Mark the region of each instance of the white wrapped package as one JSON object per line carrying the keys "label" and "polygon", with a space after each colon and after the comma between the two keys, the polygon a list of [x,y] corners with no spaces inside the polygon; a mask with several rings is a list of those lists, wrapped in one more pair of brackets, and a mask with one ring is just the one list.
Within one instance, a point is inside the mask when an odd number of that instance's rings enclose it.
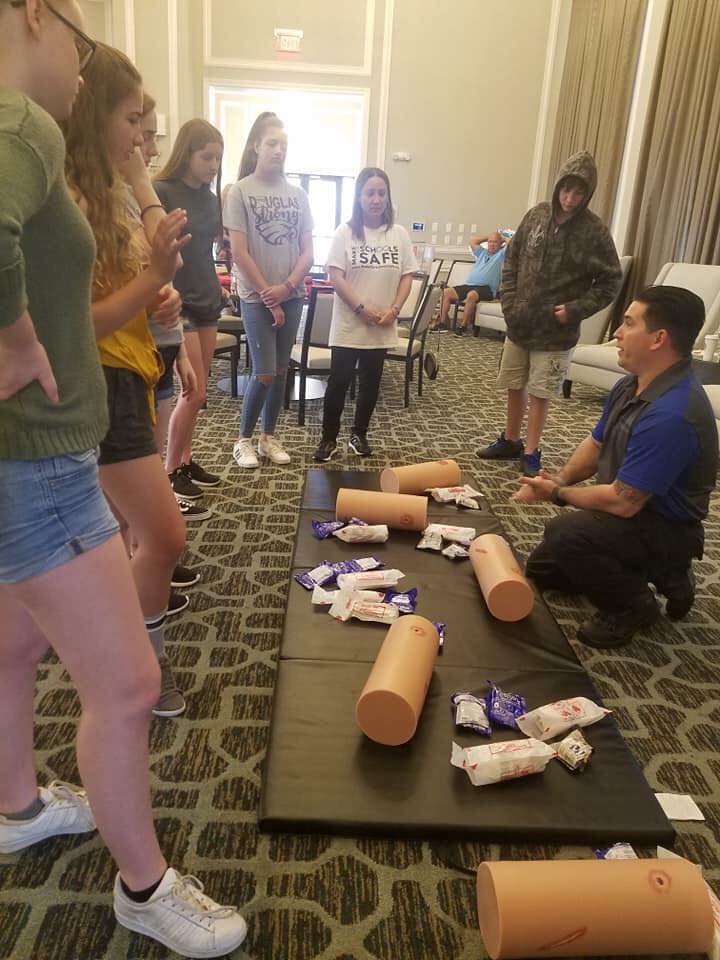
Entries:
{"label": "white wrapped package", "polygon": [[594,723],[611,713],[608,709],[602,708],[586,697],[577,697],[551,703],[535,709],[517,717],[517,727],[529,737],[535,737],[543,741],[564,733],[574,727],[584,727]]}
{"label": "white wrapped package", "polygon": [[469,484],[456,486],[448,487],[427,488],[426,492],[429,492],[433,499],[441,503],[449,503],[453,502],[459,505],[468,507],[472,509],[480,509],[474,498],[478,498],[484,495],[473,488]]}
{"label": "white wrapped package", "polygon": [[453,742],[450,762],[454,766],[465,770],[473,785],[483,786],[542,772],[556,753],[552,747],[538,740],[531,739],[506,741],[464,748]]}
{"label": "white wrapped package", "polygon": [[443,540],[447,540],[453,542],[458,542],[467,545],[476,537],[476,530],[472,527],[462,527],[453,525],[437,524],[432,523],[422,532],[426,535],[439,534]]}
{"label": "white wrapped package", "polygon": [[[311,600],[313,604],[324,606],[331,606],[339,597],[341,591],[337,590],[327,590],[320,586],[316,586],[313,592]],[[367,599],[378,601],[382,601],[384,597],[383,593],[378,591],[364,590],[360,590],[353,593]]]}
{"label": "white wrapped package", "polygon": [[335,531],[332,535],[345,542],[352,543],[383,543],[387,541],[389,537],[389,532],[388,525],[350,525]]}
{"label": "white wrapped package", "polygon": [[385,588],[395,586],[404,575],[401,571],[394,569],[387,570],[375,570],[356,573],[340,574],[337,578],[337,585],[342,590]]}
{"label": "white wrapped package", "polygon": [[333,603],[328,612],[333,618],[344,622],[352,617],[361,620],[386,624],[392,624],[400,615],[399,610],[395,605],[386,603],[374,597],[363,596],[371,591],[361,591],[341,590],[337,592]]}

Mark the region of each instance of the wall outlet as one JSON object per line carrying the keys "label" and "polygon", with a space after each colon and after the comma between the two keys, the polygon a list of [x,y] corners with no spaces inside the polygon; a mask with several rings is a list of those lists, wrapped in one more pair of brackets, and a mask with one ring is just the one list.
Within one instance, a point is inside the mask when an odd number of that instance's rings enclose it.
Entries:
{"label": "wall outlet", "polygon": [[433,222],[432,225],[431,229],[433,233],[437,233],[439,230],[439,226],[438,222]]}
{"label": "wall outlet", "polygon": [[439,236],[435,233],[431,235],[431,244],[433,245],[437,245],[438,237]]}
{"label": "wall outlet", "polygon": [[450,235],[445,235],[444,240],[444,246],[449,247],[451,238]]}
{"label": "wall outlet", "polygon": [[464,236],[461,234],[457,236],[456,245],[459,247],[464,245]]}
{"label": "wall outlet", "polygon": [[452,231],[452,223],[446,223],[445,228],[445,232],[449,235]]}
{"label": "wall outlet", "polygon": [[470,231],[472,235],[476,235],[477,233],[477,224],[471,224]]}
{"label": "wall outlet", "polygon": [[421,221],[414,221],[411,225],[411,230],[415,232],[421,232],[425,230],[425,222]]}
{"label": "wall outlet", "polygon": [[465,225],[463,224],[459,224],[457,229],[459,233],[464,234],[465,230]]}

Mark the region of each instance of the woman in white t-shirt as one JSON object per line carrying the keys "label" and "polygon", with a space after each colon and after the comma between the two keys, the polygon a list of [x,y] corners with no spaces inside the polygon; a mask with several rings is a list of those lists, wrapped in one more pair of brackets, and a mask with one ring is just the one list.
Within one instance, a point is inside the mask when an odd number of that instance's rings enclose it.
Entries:
{"label": "woman in white t-shirt", "polygon": [[386,351],[398,344],[397,319],[411,288],[412,275],[418,268],[407,231],[393,222],[393,211],[389,181],[385,171],[370,166],[361,171],[356,181],[352,217],[337,229],[328,255],[327,268],[335,290],[329,344],[332,352],[331,371],[324,403],[322,439],[314,454],[314,461],[326,462],[334,455],[347,390],[357,365],[359,372],[359,389],[354,419],[348,446],[358,456],[370,456],[372,452],[367,439],[368,426],[376,405]]}

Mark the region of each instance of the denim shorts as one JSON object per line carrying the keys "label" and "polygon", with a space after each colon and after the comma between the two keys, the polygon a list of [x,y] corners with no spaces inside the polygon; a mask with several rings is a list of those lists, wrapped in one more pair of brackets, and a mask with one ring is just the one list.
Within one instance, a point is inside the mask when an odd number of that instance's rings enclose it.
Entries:
{"label": "denim shorts", "polygon": [[180,343],[166,346],[158,346],[157,348],[162,358],[165,368],[163,373],[155,386],[155,396],[156,408],[158,402],[162,400],[171,399],[174,394],[174,365],[180,349]]}
{"label": "denim shorts", "polygon": [[218,323],[219,311],[218,309],[218,316],[215,316],[210,319],[202,318],[188,312],[183,312],[182,319],[183,329],[184,333],[195,332],[202,328],[217,327]]}
{"label": "denim shorts", "polygon": [[83,452],[63,455],[35,461],[0,460],[0,583],[18,583],[43,574],[104,543],[118,530],[118,525],[99,486],[96,449]]}
{"label": "denim shorts", "polygon": [[292,348],[295,342],[302,313],[303,303],[302,298],[293,298],[281,304],[285,315],[285,323],[280,327],[272,327],[273,317],[269,309],[261,302],[242,302],[241,315],[251,356],[253,374],[257,376],[262,375],[275,375],[279,369],[287,369]]}

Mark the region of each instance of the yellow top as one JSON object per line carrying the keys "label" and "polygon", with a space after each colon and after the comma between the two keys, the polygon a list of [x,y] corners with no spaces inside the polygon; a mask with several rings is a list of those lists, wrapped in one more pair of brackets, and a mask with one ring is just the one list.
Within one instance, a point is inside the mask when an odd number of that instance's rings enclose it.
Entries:
{"label": "yellow top", "polygon": [[163,363],[149,330],[147,319],[147,313],[145,308],[122,327],[97,342],[101,364],[108,367],[128,369],[140,375],[148,387],[148,397],[153,423],[155,419],[153,390],[163,371]]}

